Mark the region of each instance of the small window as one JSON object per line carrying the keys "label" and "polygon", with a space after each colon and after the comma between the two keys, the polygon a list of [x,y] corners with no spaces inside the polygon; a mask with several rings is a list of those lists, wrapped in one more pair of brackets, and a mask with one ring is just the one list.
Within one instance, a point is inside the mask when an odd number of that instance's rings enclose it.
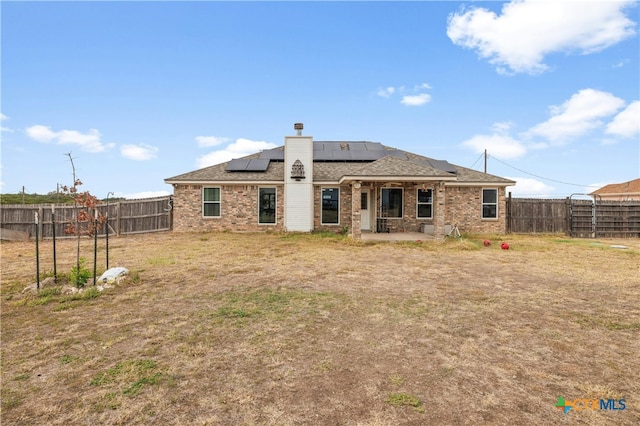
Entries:
{"label": "small window", "polygon": [[322,224],[339,224],[339,188],[323,188],[321,195],[322,210],[321,219]]}
{"label": "small window", "polygon": [[276,224],[276,188],[259,188],[259,224]]}
{"label": "small window", "polygon": [[400,188],[382,188],[381,206],[382,212],[382,217],[393,218],[403,218],[403,190]]}
{"label": "small window", "polygon": [[203,188],[203,217],[221,217],[221,210],[220,189],[218,186],[213,188]]}
{"label": "small window", "polygon": [[482,189],[482,219],[494,219],[498,218],[498,189]]}
{"label": "small window", "polygon": [[432,219],[433,207],[432,189],[417,189],[417,218],[421,218]]}

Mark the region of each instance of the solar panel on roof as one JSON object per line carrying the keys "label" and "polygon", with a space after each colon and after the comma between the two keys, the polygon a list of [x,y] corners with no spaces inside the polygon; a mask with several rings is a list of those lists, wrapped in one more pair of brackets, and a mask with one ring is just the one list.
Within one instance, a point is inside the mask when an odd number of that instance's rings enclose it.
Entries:
{"label": "solar panel on roof", "polygon": [[333,159],[331,151],[315,151],[314,154],[314,160],[317,161],[329,161]]}
{"label": "solar panel on roof", "polygon": [[339,150],[335,150],[331,152],[332,156],[332,159],[340,161],[352,160],[352,152],[347,150],[343,151]]}
{"label": "solar panel on roof", "polygon": [[248,165],[250,160],[246,159],[232,159],[228,164],[225,170],[228,171],[244,171]]}
{"label": "solar panel on roof", "polygon": [[364,142],[365,146],[367,150],[383,150],[384,148],[382,145],[382,144],[375,142]]}
{"label": "solar panel on roof", "polygon": [[255,171],[262,172],[266,171],[269,165],[270,161],[269,159],[251,159],[248,164],[246,168],[246,171]]}
{"label": "solar panel on roof", "polygon": [[279,149],[275,148],[277,149],[266,150],[260,153],[259,158],[262,159],[267,159],[277,161],[284,161],[284,151],[283,149]]}
{"label": "solar panel on roof", "polygon": [[349,144],[350,150],[354,151],[365,150],[366,148],[366,147],[365,143],[361,142],[350,142]]}
{"label": "solar panel on roof", "polygon": [[416,159],[411,161],[415,162],[414,163],[434,168],[438,170],[454,174],[458,172],[451,164],[444,160],[424,159],[425,160],[420,159]]}
{"label": "solar panel on roof", "polygon": [[440,170],[451,173],[457,173],[457,170],[449,163],[445,160],[435,160],[431,159],[430,161],[434,167]]}
{"label": "solar panel on roof", "polygon": [[373,151],[361,150],[355,150],[357,151],[352,151],[352,159],[355,161],[374,161],[380,158],[381,158],[378,152]]}

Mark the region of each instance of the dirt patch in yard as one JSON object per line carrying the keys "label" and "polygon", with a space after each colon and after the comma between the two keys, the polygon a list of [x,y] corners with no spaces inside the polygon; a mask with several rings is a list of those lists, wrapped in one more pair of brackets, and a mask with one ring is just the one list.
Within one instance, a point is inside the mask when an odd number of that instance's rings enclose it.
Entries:
{"label": "dirt patch in yard", "polygon": [[[110,239],[110,266],[128,267],[131,276],[113,289],[89,297],[61,295],[52,290],[24,296],[20,291],[35,279],[34,242],[2,242],[2,421],[11,424],[255,424],[263,425],[530,424],[640,424],[640,240],[580,240],[557,236],[509,236],[510,250],[500,250],[498,236],[480,236],[462,240],[395,243],[358,243],[347,238],[296,234],[162,234]],[[554,406],[561,395],[565,400],[586,399],[625,400],[625,410],[571,410],[566,414]],[[75,240],[58,241],[58,271],[68,273],[75,262]],[[42,243],[41,271],[53,270],[49,245]],[[100,241],[98,273],[104,270],[104,241]],[[92,257],[92,241],[85,240],[81,251]],[[488,237],[494,243],[488,248],[481,244]]]}

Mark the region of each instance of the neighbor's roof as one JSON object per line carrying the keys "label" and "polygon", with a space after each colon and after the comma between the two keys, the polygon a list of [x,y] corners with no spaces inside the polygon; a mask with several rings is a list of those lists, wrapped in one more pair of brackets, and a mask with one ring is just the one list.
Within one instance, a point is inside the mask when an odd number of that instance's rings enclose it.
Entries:
{"label": "neighbor's roof", "polygon": [[[353,180],[444,180],[467,184],[489,184],[507,186],[515,184],[514,181],[452,164],[445,161],[434,159],[371,142],[356,142],[314,141],[313,181],[324,183],[340,183]],[[246,156],[241,158],[248,160],[269,158],[270,160],[264,171],[228,171],[229,161],[165,179],[167,184],[182,183],[200,184],[217,183],[284,183],[284,146]],[[353,158],[347,159],[332,159],[345,154]],[[351,154],[346,153],[338,147],[345,148],[345,143]]]}
{"label": "neighbor's roof", "polygon": [[640,195],[640,178],[622,183],[610,184],[603,187],[593,192],[589,195]]}

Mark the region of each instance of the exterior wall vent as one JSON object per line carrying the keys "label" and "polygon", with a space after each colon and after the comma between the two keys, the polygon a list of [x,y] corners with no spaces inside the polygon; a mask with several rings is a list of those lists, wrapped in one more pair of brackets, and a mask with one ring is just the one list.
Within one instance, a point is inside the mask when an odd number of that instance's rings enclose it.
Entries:
{"label": "exterior wall vent", "polygon": [[297,180],[295,181],[300,181],[301,179],[305,179],[305,175],[304,166],[300,160],[298,159],[293,163],[291,173],[291,178]]}

